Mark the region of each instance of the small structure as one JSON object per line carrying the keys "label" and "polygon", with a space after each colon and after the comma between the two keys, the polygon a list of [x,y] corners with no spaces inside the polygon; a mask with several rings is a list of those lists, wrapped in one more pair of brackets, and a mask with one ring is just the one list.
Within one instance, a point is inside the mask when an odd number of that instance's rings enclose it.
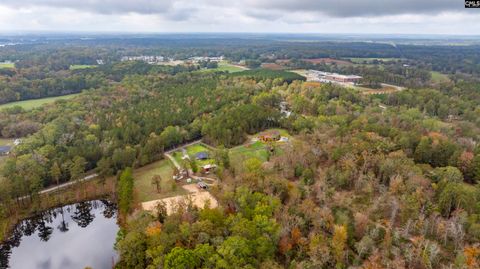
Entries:
{"label": "small structure", "polygon": [[202,168],[202,172],[207,174],[210,173],[210,172],[215,170],[217,166],[214,164],[206,164],[208,165],[204,165]]}
{"label": "small structure", "polygon": [[209,158],[208,152],[202,151],[204,152],[200,152],[196,154],[196,159],[199,160],[205,160]]}
{"label": "small structure", "polygon": [[5,156],[9,155],[11,150],[11,146],[0,146],[0,156]]}
{"label": "small structure", "polygon": [[15,139],[13,143],[14,143],[15,146],[17,146],[22,143],[22,140],[20,139]]}
{"label": "small structure", "polygon": [[204,190],[208,189],[208,185],[204,182],[199,182],[198,181],[197,186],[199,189],[204,189]]}
{"label": "small structure", "polygon": [[187,177],[188,175],[188,174],[187,170],[183,169],[179,171],[178,174],[173,175],[173,179],[177,181],[181,180]]}
{"label": "small structure", "polygon": [[269,131],[261,133],[258,138],[262,141],[264,142],[268,142],[279,141],[281,137],[280,134],[280,132],[276,130],[272,130],[274,131]]}

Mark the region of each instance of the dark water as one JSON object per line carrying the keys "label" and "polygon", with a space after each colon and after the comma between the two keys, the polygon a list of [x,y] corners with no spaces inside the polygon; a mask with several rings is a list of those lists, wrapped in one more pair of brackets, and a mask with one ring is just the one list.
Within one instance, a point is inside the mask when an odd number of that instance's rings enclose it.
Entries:
{"label": "dark water", "polygon": [[18,224],[10,240],[5,244],[0,246],[0,268],[23,269],[83,269],[88,266],[94,269],[112,269],[112,263],[119,258],[113,248],[118,228],[116,221],[117,211],[116,205],[108,201],[98,200],[71,205],[46,211],[35,217],[25,220]]}

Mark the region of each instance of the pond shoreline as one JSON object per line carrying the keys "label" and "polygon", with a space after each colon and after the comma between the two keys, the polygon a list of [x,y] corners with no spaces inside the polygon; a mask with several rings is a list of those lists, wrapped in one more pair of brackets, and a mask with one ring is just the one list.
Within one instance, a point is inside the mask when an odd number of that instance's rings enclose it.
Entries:
{"label": "pond shoreline", "polygon": [[11,236],[14,229],[21,221],[35,216],[44,211],[68,205],[87,201],[105,199],[105,200],[116,201],[115,185],[116,181],[115,177],[111,177],[104,180],[100,179],[96,179],[88,182],[82,182],[78,184],[74,184],[57,192],[41,195],[37,199],[32,202],[28,202],[24,205],[13,205],[13,209],[9,210],[14,212],[11,214],[3,220],[0,220],[0,244],[4,244]]}

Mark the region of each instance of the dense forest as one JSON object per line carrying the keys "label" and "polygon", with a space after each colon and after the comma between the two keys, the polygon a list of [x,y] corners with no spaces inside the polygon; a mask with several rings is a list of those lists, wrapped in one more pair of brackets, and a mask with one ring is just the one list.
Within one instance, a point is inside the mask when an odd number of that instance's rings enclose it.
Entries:
{"label": "dense forest", "polygon": [[[125,39],[111,40],[107,48],[101,40],[82,41],[86,46],[73,52],[73,47],[57,44],[28,44],[0,50],[0,58],[17,61],[16,68],[2,70],[0,74],[0,103],[84,91],[73,99],[58,101],[29,110],[14,106],[0,111],[0,137],[23,139],[2,162],[0,182],[0,225],[28,208],[34,208],[43,197],[38,193],[44,188],[80,179],[88,172],[97,172],[100,178],[114,178],[121,225],[115,248],[121,256],[116,268],[386,268],[430,269],[437,268],[480,268],[480,84],[471,74],[478,74],[478,47],[429,46],[430,51],[414,45],[318,42],[290,42],[265,40],[247,41],[232,38],[217,46],[211,45],[212,41],[198,39],[195,49],[191,41],[173,38],[161,41],[154,39],[131,40]],[[140,210],[136,204],[134,170],[164,158],[165,151],[200,138],[212,148],[219,184],[208,191],[218,200],[218,207],[199,207],[186,203],[169,215],[160,204],[154,213]],[[133,54],[156,53],[183,58],[193,55],[226,56],[230,61],[253,60],[264,62],[290,58],[290,68],[315,68],[329,71],[364,75],[372,80],[406,86],[405,90],[369,95],[357,89],[337,85],[306,82],[303,77],[291,72],[257,69],[230,74],[226,72],[197,72],[197,66],[164,66],[135,62],[120,62],[118,56]],[[239,161],[230,160],[229,150],[250,140],[249,136],[271,128],[281,129],[291,134],[291,140],[282,147],[269,142],[266,161],[254,155]],[[303,60],[320,57],[400,57],[413,59],[379,66],[362,65],[349,66],[313,64]],[[431,83],[431,70],[453,73],[445,83]],[[93,64],[99,57],[107,63],[88,69],[70,70],[71,64]],[[466,59],[475,64],[459,64]]]}

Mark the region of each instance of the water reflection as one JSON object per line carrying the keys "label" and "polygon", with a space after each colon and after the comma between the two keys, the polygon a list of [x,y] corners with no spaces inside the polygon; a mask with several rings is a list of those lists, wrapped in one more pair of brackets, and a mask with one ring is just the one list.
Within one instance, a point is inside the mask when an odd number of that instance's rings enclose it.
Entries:
{"label": "water reflection", "polygon": [[116,221],[116,205],[106,200],[83,202],[46,211],[39,215],[23,221],[17,225],[12,235],[6,243],[0,246],[0,268],[22,269],[27,268],[43,268],[47,269],[66,268],[84,268],[88,266],[97,269],[112,267],[112,260],[117,258],[113,246],[118,228]]}

